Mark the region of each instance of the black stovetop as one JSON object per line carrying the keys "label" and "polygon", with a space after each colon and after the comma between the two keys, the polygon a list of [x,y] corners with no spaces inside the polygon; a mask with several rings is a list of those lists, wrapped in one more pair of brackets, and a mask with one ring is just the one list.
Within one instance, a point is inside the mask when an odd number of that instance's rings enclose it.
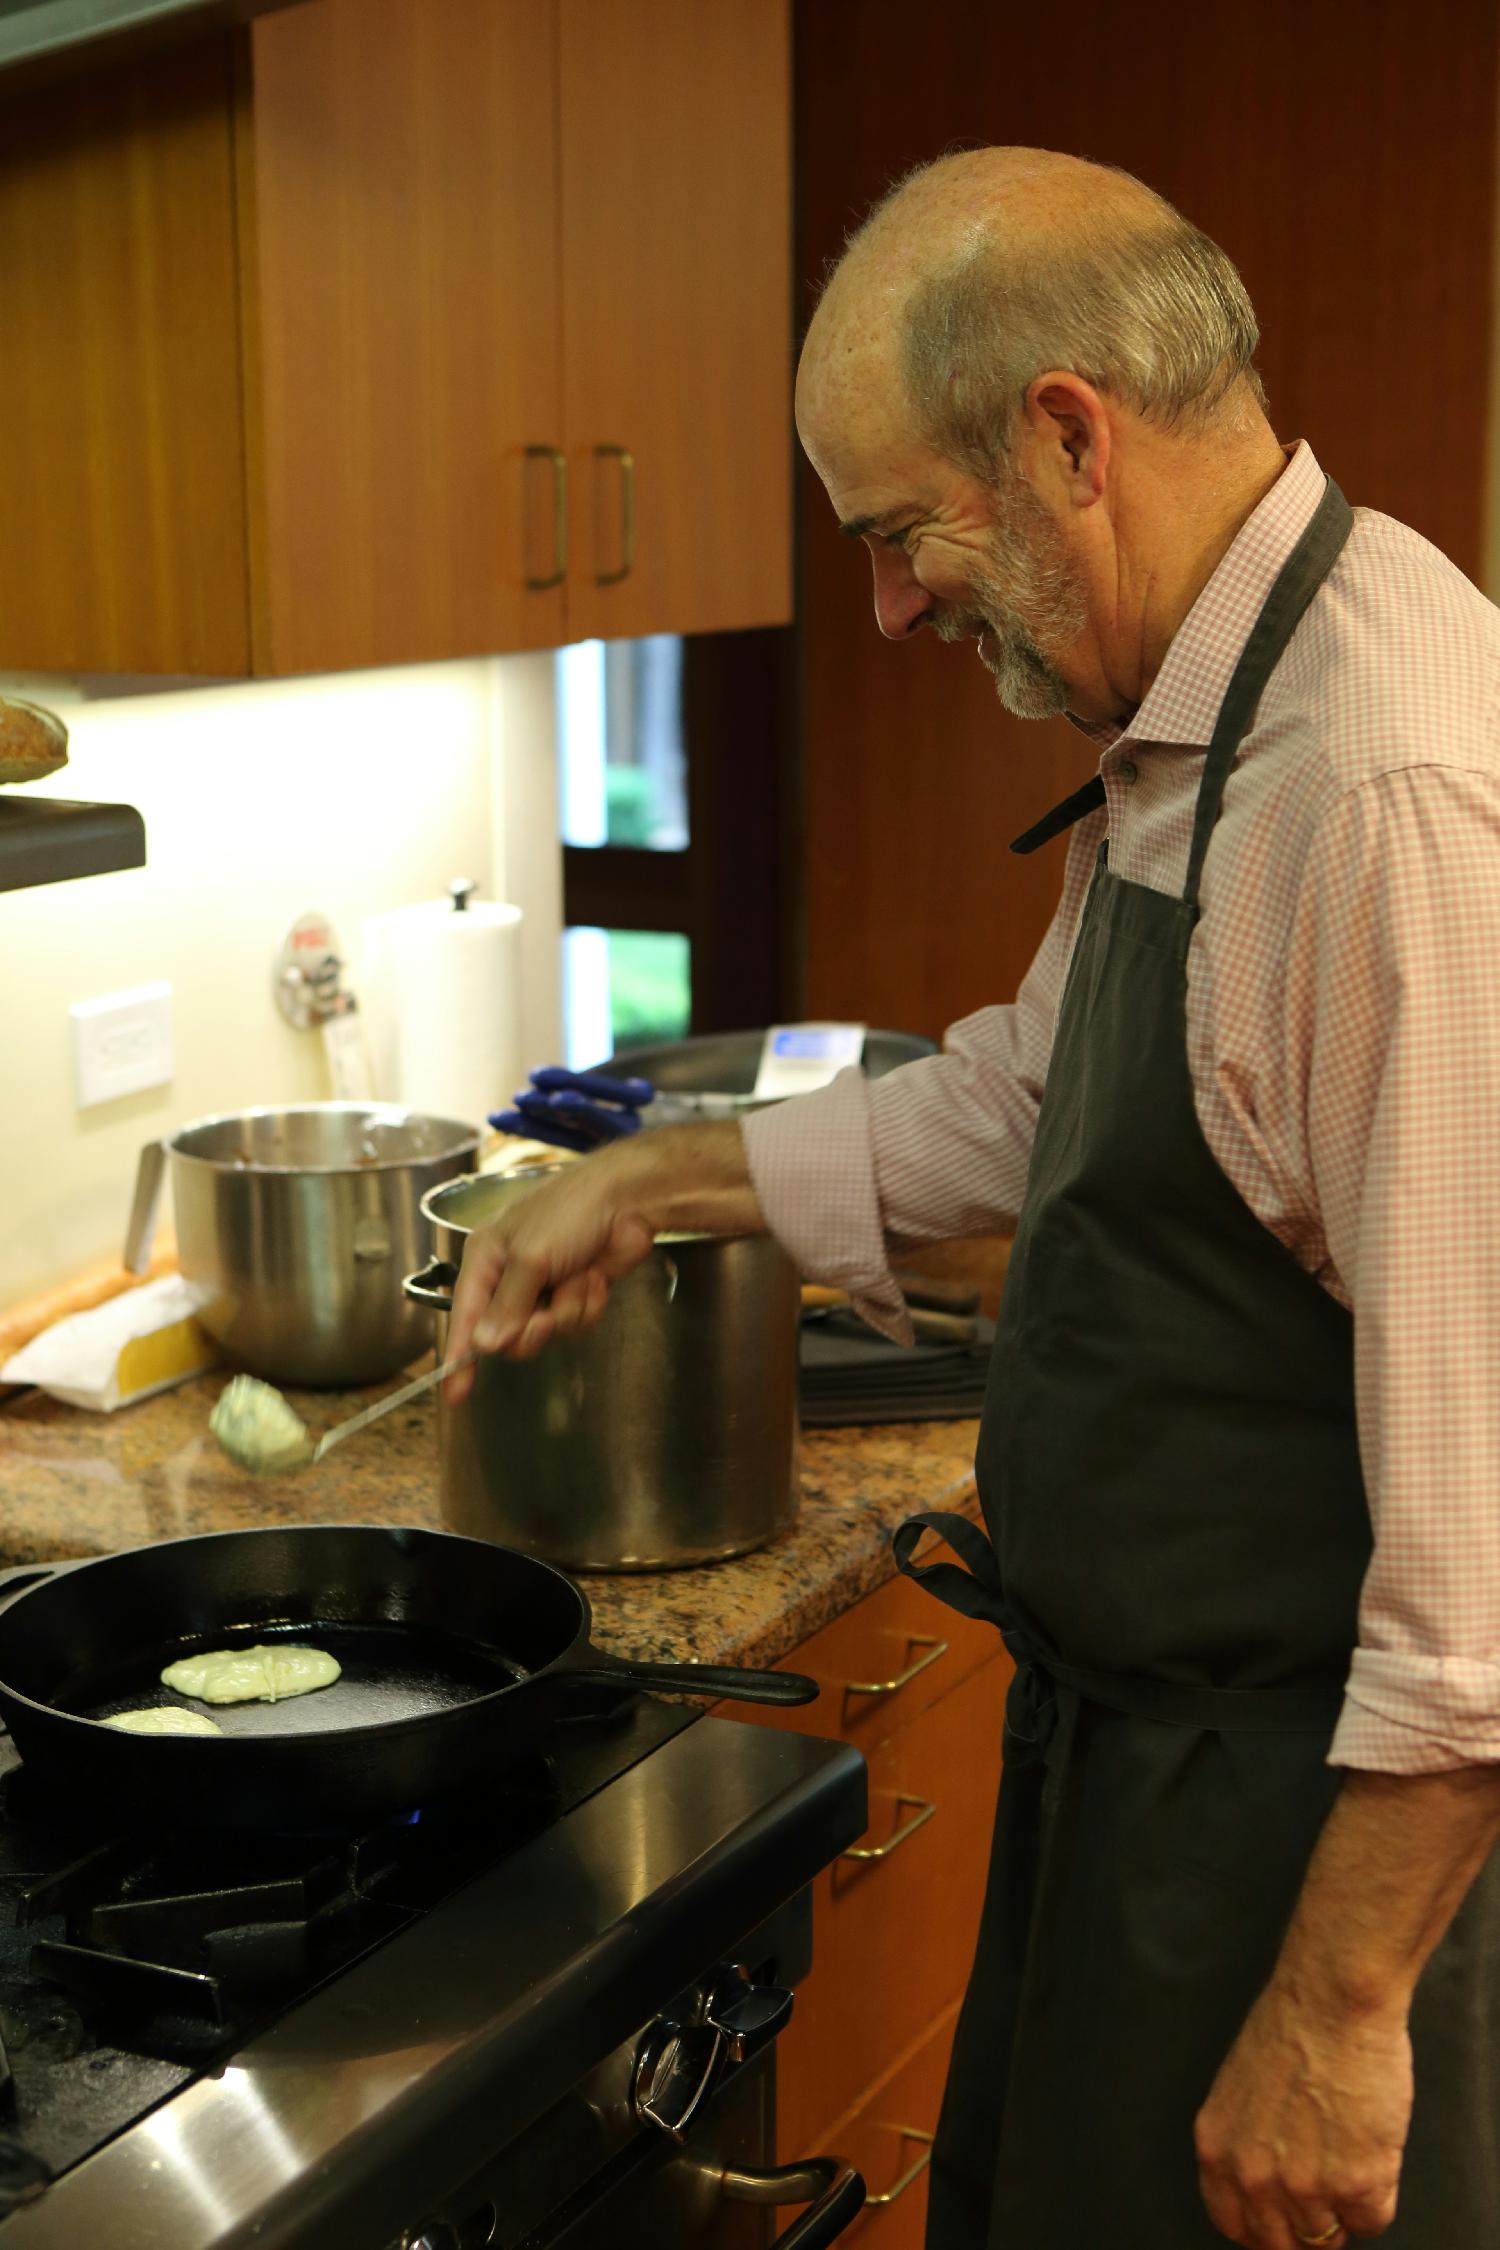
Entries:
{"label": "black stovetop", "polygon": [[484,1798],[424,1807],[362,1832],[227,1835],[181,1827],[172,1834],[136,1833],[60,1799],[0,1740],[0,2218],[172,2094],[204,2074],[344,1970],[417,1922],[437,1903],[500,1863],[702,1715],[637,1695],[610,1715],[560,1725],[553,1754],[499,1776]]}

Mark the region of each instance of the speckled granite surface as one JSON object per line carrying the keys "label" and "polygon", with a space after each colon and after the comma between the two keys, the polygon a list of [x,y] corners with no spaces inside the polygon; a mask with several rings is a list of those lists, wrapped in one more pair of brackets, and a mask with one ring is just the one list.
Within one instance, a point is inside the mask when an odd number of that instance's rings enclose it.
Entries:
{"label": "speckled granite surface", "polygon": [[[441,1528],[434,1404],[424,1397],[295,1479],[254,1479],[235,1469],[208,1433],[207,1418],[225,1378],[215,1373],[110,1416],[84,1413],[29,1392],[0,1407],[0,1565],[96,1554],[163,1539],[269,1523],[330,1521],[418,1524]],[[586,1578],[598,1645],[621,1656],[764,1664],[774,1662],[893,1574],[889,1535],[904,1516],[922,1507],[975,1511],[972,1464],[977,1424],[967,1421],[819,1432],[803,1438],[801,1516],[791,1533],[749,1557],[694,1570]],[[353,1395],[296,1393],[294,1403],[316,1434],[379,1395],[373,1390]]]}

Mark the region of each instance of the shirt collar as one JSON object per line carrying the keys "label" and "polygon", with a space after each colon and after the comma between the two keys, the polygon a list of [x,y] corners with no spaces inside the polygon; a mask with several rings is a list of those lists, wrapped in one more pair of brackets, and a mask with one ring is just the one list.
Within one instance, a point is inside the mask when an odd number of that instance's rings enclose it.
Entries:
{"label": "shirt collar", "polygon": [[1327,481],[1309,445],[1303,440],[1291,450],[1283,472],[1237,534],[1172,639],[1158,674],[1136,712],[1125,722],[1072,722],[1102,753],[1126,740],[1198,746],[1207,745],[1233,672],[1268,593],[1321,503]]}

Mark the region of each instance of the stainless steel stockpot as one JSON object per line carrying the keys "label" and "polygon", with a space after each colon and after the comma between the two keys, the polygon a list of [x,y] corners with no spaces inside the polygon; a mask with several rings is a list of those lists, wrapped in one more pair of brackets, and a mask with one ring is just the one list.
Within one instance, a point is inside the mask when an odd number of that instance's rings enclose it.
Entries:
{"label": "stainless steel stockpot", "polygon": [[[586,1336],[558,1340],[533,1361],[481,1360],[469,1399],[457,1410],[440,1403],[438,1417],[443,1515],[449,1526],[577,1571],[633,1571],[700,1564],[754,1549],[791,1524],[796,1510],[798,1279],[792,1264],[771,1237],[663,1237],[641,1265],[614,1286],[602,1322]],[[438,1351],[444,1351],[453,1287],[467,1238],[556,1167],[520,1175],[476,1177],[436,1188],[422,1202],[434,1232],[435,1264],[407,1280],[407,1295],[436,1315]]]}
{"label": "stainless steel stockpot", "polygon": [[403,1293],[403,1277],[432,1252],[431,1230],[421,1208],[424,1193],[474,1167],[480,1135],[472,1125],[383,1104],[330,1102],[280,1108],[259,1108],[198,1120],[142,1151],[124,1260],[133,1271],[145,1270],[165,1171],[170,1160],[179,1261],[184,1277],[207,1291],[198,1317],[236,1365],[277,1384],[336,1388],[376,1382],[419,1357],[430,1343],[430,1323]]}

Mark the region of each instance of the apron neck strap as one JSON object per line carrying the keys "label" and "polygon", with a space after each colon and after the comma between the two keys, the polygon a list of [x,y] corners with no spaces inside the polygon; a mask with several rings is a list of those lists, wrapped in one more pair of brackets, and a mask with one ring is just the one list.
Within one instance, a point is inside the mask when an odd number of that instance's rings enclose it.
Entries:
{"label": "apron neck strap", "polygon": [[1206,758],[1196,804],[1194,829],[1183,898],[1188,907],[1197,908],[1203,863],[1240,742],[1252,724],[1262,692],[1308,606],[1330,572],[1352,528],[1353,514],[1339,487],[1330,479],[1314,516],[1275,581],[1251,631],[1223,697]]}

